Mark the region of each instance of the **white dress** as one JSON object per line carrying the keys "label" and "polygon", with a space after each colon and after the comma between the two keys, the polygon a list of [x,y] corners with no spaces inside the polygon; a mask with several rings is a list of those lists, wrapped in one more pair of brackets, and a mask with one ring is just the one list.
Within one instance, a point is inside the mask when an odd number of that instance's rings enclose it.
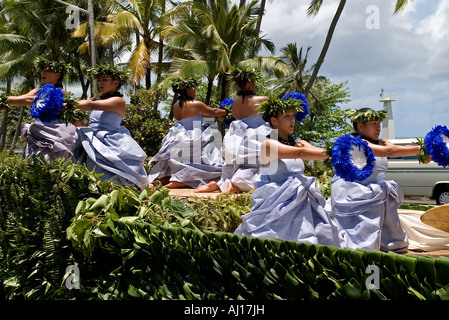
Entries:
{"label": "white dress", "polygon": [[161,148],[156,155],[151,158],[149,164],[156,162],[151,170],[148,178],[151,183],[156,179],[169,176],[171,181],[176,181],[184,183],[193,188],[206,184],[212,181],[216,182],[220,179],[224,162],[219,150],[213,143],[213,134],[212,130],[208,124],[204,123],[201,115],[196,115],[178,121],[176,125],[170,128],[169,132],[163,139]]}
{"label": "white dress", "polygon": [[235,230],[236,234],[251,236],[288,240],[341,247],[343,239],[339,237],[337,228],[334,224],[332,219],[324,208],[326,203],[316,183],[316,178],[303,175],[305,165],[301,159],[278,159],[276,173],[272,174],[267,166],[262,167],[256,181],[256,188],[252,194],[252,211],[242,216],[243,223]]}
{"label": "white dress", "polygon": [[72,123],[66,124],[58,121],[46,122],[45,123],[39,119],[35,119],[34,123],[28,124],[23,124],[21,132],[21,138],[27,141],[24,151],[24,157],[26,158],[32,155],[41,156],[48,162],[50,161],[51,157],[55,157],[67,159],[68,158],[72,158],[72,144],[75,139],[75,127]]}
{"label": "white dress", "polygon": [[126,186],[136,186],[140,189],[144,189],[148,183],[147,174],[143,165],[147,157],[144,151],[131,136],[128,129],[120,125],[123,117],[114,112],[110,112],[95,110],[91,112],[89,127],[78,127],[76,130],[77,137],[73,145],[73,152],[75,161],[86,164],[88,169],[103,174],[100,178],[104,180],[110,180]]}
{"label": "white dress", "polygon": [[408,248],[408,240],[407,235],[400,223],[398,215],[398,210],[403,200],[403,194],[398,184],[393,180],[386,180],[386,173],[389,160],[385,157],[376,157],[376,164],[372,174],[366,179],[360,183],[346,181],[340,177],[335,175],[332,180],[331,196],[327,204],[339,227],[341,234],[347,242],[347,247],[354,249],[358,248],[371,250],[372,249],[386,251],[405,252]]}
{"label": "white dress", "polygon": [[271,130],[270,126],[262,119],[261,115],[258,114],[253,116],[232,121],[228,130],[225,135],[223,140],[222,153],[225,162],[223,167],[223,171],[220,179],[217,183],[222,191],[226,190],[230,181],[242,191],[245,192],[254,188],[255,176],[258,172],[261,165],[260,156],[260,147],[262,142],[265,141]]}

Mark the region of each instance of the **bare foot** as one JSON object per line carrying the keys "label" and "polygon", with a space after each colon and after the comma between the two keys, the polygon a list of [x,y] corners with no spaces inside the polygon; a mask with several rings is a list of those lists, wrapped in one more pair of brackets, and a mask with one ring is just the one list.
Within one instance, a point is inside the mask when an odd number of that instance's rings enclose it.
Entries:
{"label": "bare foot", "polygon": [[177,181],[173,181],[163,186],[169,189],[181,188],[188,187],[188,185],[184,183]]}
{"label": "bare foot", "polygon": [[213,192],[219,190],[221,190],[220,189],[217,183],[213,181],[209,183],[208,184],[197,187],[194,191],[194,192],[198,193]]}
{"label": "bare foot", "polygon": [[239,193],[241,193],[242,192],[240,188],[236,186],[231,182],[228,182],[227,188],[226,190],[222,192],[222,194]]}
{"label": "bare foot", "polygon": [[150,188],[153,193],[156,189],[155,186],[151,183],[149,183],[147,187],[148,188]]}

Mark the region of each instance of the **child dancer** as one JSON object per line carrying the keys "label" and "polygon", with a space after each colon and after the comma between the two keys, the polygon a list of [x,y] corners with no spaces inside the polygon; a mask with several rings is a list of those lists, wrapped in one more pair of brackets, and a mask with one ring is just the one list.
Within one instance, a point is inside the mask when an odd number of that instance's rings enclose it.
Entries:
{"label": "child dancer", "polygon": [[260,165],[260,146],[270,132],[270,127],[262,118],[258,111],[258,106],[269,97],[255,95],[256,82],[259,76],[257,72],[249,68],[243,69],[235,68],[232,72],[233,78],[239,88],[238,96],[234,101],[232,105],[232,113],[235,120],[231,123],[228,131],[224,136],[222,148],[222,152],[225,162],[220,180],[217,182],[213,181],[206,185],[201,186],[196,189],[196,192],[209,192],[221,190],[223,194],[228,194],[232,192],[244,192],[254,188],[254,180]]}
{"label": "child dancer", "polygon": [[148,178],[150,182],[157,180],[168,188],[197,187],[202,184],[206,184],[212,181],[217,182],[220,178],[224,161],[219,150],[214,144],[212,131],[208,124],[203,122],[203,117],[223,117],[228,111],[216,108],[210,108],[201,101],[195,100],[196,94],[196,88],[200,82],[194,78],[183,79],[179,78],[173,81],[172,89],[178,96],[178,100],[173,107],[173,113],[177,123],[163,139],[161,148],[156,155],[151,158],[150,163],[157,162],[151,170]]}
{"label": "child dancer", "polygon": [[408,241],[406,233],[401,226],[397,211],[403,200],[403,194],[399,186],[395,181],[386,179],[386,174],[388,163],[387,157],[408,156],[419,154],[419,145],[399,146],[384,140],[379,140],[380,128],[380,123],[386,116],[386,111],[377,111],[367,108],[362,109],[349,111],[355,132],[353,135],[359,135],[363,139],[367,141],[375,156],[375,167],[372,174],[362,182],[353,182],[347,181],[336,175],[332,178],[331,197],[328,201],[330,209],[341,229],[342,234],[346,240],[349,248],[373,249],[387,251],[406,252],[408,247]]}
{"label": "child dancer", "polygon": [[[282,100],[271,98],[263,103],[260,108],[264,115],[264,119],[269,122],[272,128],[277,131],[278,138],[276,140],[272,137],[264,141],[261,145],[263,166],[256,180],[256,188],[252,194],[252,211],[242,216],[243,223],[235,230],[236,234],[259,237],[263,237],[335,246],[340,247],[342,240],[338,236],[337,229],[324,209],[325,201],[316,183],[316,178],[303,175],[304,164],[302,159],[315,160],[323,160],[328,157],[325,150],[314,146],[303,140],[296,142],[292,135],[294,130],[296,113],[301,111],[301,101],[293,99]],[[274,163],[275,170],[271,167]]]}
{"label": "child dancer", "polygon": [[[75,127],[72,123],[66,124],[58,120],[48,121],[44,121],[38,118],[32,123],[22,125],[21,139],[27,142],[25,149],[23,154],[25,158],[32,155],[41,156],[48,162],[52,156],[57,157],[68,158],[72,157],[72,144],[75,138]],[[36,66],[40,71],[42,85],[52,84],[57,88],[62,88],[62,82],[66,69],[66,65],[61,62],[49,60],[43,57],[36,58]],[[18,96],[8,96],[5,102],[12,106],[32,106],[36,96],[41,90],[41,88],[35,88],[25,94]]]}
{"label": "child dancer", "polygon": [[125,186],[136,186],[140,189],[145,189],[148,185],[147,175],[143,165],[147,155],[131,136],[128,129],[120,125],[126,111],[126,104],[122,94],[117,91],[126,82],[128,75],[127,71],[118,69],[114,66],[106,66],[100,65],[90,70],[93,77],[98,79],[99,90],[101,94],[99,99],[80,100],[77,107],[83,111],[91,111],[89,127],[77,127],[76,132],[76,139],[73,145],[73,152],[75,160],[81,163],[85,163],[88,169],[102,174],[101,179],[114,181]]}

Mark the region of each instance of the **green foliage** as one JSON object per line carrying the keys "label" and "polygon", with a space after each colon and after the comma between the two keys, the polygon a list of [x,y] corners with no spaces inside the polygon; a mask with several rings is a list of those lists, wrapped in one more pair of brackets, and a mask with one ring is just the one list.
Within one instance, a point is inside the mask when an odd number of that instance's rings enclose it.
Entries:
{"label": "green foliage", "polygon": [[148,156],[153,156],[158,152],[161,146],[162,140],[174,124],[170,119],[161,118],[159,111],[157,109],[158,101],[167,97],[167,92],[164,90],[153,91],[142,89],[140,89],[134,93],[130,91],[131,97],[131,102],[127,107],[126,116],[123,121],[123,125],[129,130],[132,136],[139,144]]}
{"label": "green foliage", "polygon": [[[22,107],[13,106],[8,109],[7,116],[6,141],[8,143],[13,140],[13,138],[16,132],[18,123],[22,112]],[[23,117],[21,123],[30,123],[34,121],[28,111],[28,107],[23,107]],[[20,85],[16,85],[11,92],[11,95],[20,95],[29,91],[24,91],[24,88]],[[0,112],[0,118],[2,122],[6,114],[5,112]],[[16,142],[16,146],[24,144],[20,139]],[[0,88],[2,91],[5,88]],[[19,131],[20,133],[20,126]]]}
{"label": "green foliage", "polygon": [[257,69],[249,67],[243,68],[237,67],[233,67],[230,73],[230,79],[235,80],[233,79],[238,79],[238,81],[243,83],[248,82],[252,82],[256,83],[261,77],[261,71]]}
{"label": "green foliage", "polygon": [[272,116],[276,116],[284,114],[290,111],[294,111],[294,114],[304,111],[303,104],[301,100],[289,98],[290,99],[283,100],[277,97],[269,97],[269,99],[261,103],[259,107],[259,114],[261,114],[264,119],[268,119]]}
{"label": "green foliage", "polygon": [[304,174],[308,176],[316,177],[316,182],[322,194],[325,199],[329,199],[331,195],[331,181],[334,175],[334,171],[331,165],[331,161],[328,159],[324,161],[318,161],[304,160],[305,169]]}
{"label": "green foliage", "polygon": [[60,160],[55,160],[50,167],[41,158],[30,158],[25,160],[18,156],[8,156],[4,151],[0,156],[0,296],[10,298],[33,299],[64,298],[64,293],[59,290],[66,266],[71,264],[73,250],[66,237],[66,229],[69,225],[78,201],[87,196],[99,195],[107,190],[107,184],[102,184],[97,175],[91,173],[84,167]]}
{"label": "green foliage", "polygon": [[[147,189],[142,191],[102,182],[95,173],[88,172],[84,166],[58,160],[48,164],[38,158],[24,159],[3,153],[0,157],[0,297],[4,299],[169,299],[343,299],[449,299],[449,258],[420,257],[375,251],[340,249],[334,247],[287,241],[239,236],[231,233],[240,222],[240,217],[250,209],[250,194],[220,196],[215,199],[181,199],[170,197],[167,189],[159,187],[154,191]],[[69,289],[64,285],[67,278],[66,269],[68,265],[76,265],[80,271],[80,289]],[[365,285],[371,273],[366,271],[368,266],[376,266],[379,270],[379,289]]]}
{"label": "green foliage", "polygon": [[375,110],[361,111],[354,109],[349,109],[345,111],[346,116],[353,122],[360,123],[365,123],[367,122],[376,120],[377,121],[383,121],[387,116],[387,110],[381,110],[377,111]]}
{"label": "green foliage", "polygon": [[[318,299],[372,299],[447,299],[449,279],[445,272],[449,266],[449,258],[436,259],[376,251],[342,249],[305,243],[239,236],[231,233],[194,230],[188,228],[158,226],[129,219],[110,219],[104,226],[104,233],[109,235],[102,237],[102,245],[96,248],[103,253],[101,263],[108,265],[109,274],[103,273],[96,282],[96,290],[92,292],[85,291],[86,297],[104,299],[293,299],[313,300]],[[380,288],[366,285],[370,273],[366,271],[369,265],[379,268]]]}
{"label": "green foliage", "polygon": [[200,85],[201,84],[201,80],[199,76],[194,77],[184,78],[181,77],[173,79],[171,82],[173,90],[178,91],[186,89],[194,89]]}
{"label": "green foliage", "polygon": [[333,84],[327,80],[322,82],[316,83],[316,85],[320,90],[319,100],[321,105],[319,108],[315,105],[309,105],[310,113],[301,123],[297,123],[295,130],[295,134],[302,139],[324,145],[326,141],[329,141],[344,134],[350,132],[352,127],[348,124],[344,109],[341,110],[340,105],[349,102],[349,92],[345,82],[338,84]]}
{"label": "green foliage", "polygon": [[233,232],[242,222],[241,216],[251,211],[251,193],[244,193],[238,196],[232,195],[219,195],[214,199],[210,198],[206,199],[195,198],[187,199],[192,207],[198,214],[192,217],[192,221],[199,229],[214,232],[218,231]]}
{"label": "green foliage", "polygon": [[90,113],[88,112],[79,110],[77,107],[79,99],[73,98],[73,93],[69,92],[66,92],[64,98],[65,105],[63,111],[57,116],[57,120],[61,121],[67,124],[69,123],[73,123],[76,121],[81,120],[84,122],[88,122]]}
{"label": "green foliage", "polygon": [[426,164],[430,162],[431,161],[431,157],[428,154],[425,147],[424,140],[423,138],[416,138],[416,144],[418,144],[419,148],[418,159],[419,163]]}
{"label": "green foliage", "polygon": [[38,56],[35,61],[36,68],[41,71],[46,70],[48,70],[57,73],[66,73],[68,69],[72,68],[71,67],[70,65],[66,65],[64,62],[56,61],[52,61],[41,56]]}
{"label": "green foliage", "polygon": [[98,65],[93,68],[89,69],[88,72],[92,78],[98,79],[102,75],[108,77],[110,77],[115,80],[119,80],[120,83],[123,84],[127,82],[129,78],[129,70],[120,68],[112,64],[110,65]]}

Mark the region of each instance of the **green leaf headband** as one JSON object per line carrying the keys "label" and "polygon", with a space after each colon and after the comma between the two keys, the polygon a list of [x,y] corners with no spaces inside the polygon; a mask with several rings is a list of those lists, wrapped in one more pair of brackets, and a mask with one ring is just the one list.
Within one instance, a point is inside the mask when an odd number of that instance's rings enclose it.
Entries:
{"label": "green leaf headband", "polygon": [[56,61],[52,61],[41,56],[38,56],[35,61],[36,68],[40,69],[41,70],[48,70],[57,73],[65,73],[70,67],[70,65],[64,64],[66,63]]}
{"label": "green leaf headband", "polygon": [[185,89],[194,89],[200,85],[201,81],[200,77],[180,78],[182,77],[172,80],[172,86],[175,91],[177,91]]}
{"label": "green leaf headband", "polygon": [[345,115],[353,122],[358,123],[365,123],[371,121],[376,121],[374,120],[383,121],[387,116],[387,110],[383,110],[377,111],[373,110],[363,111],[353,109],[349,109],[345,111]]}
{"label": "green leaf headband", "polygon": [[113,78],[115,80],[119,80],[121,84],[123,84],[127,82],[129,78],[129,70],[125,69],[120,69],[116,66],[112,65],[99,65],[95,67],[88,70],[89,73],[92,77],[97,79],[102,75]]}
{"label": "green leaf headband", "polygon": [[261,77],[261,73],[260,71],[255,69],[256,68],[247,67],[243,69],[239,68],[240,67],[236,67],[232,69],[231,74],[230,74],[232,79],[234,79],[239,76],[241,82],[242,81],[244,82],[248,81],[253,82],[257,82]]}
{"label": "green leaf headband", "polygon": [[271,97],[265,101],[260,104],[258,109],[264,120],[268,122],[271,117],[275,117],[279,115],[287,113],[289,111],[293,111],[295,114],[303,111],[302,102],[303,101],[291,98],[283,100],[277,97]]}

